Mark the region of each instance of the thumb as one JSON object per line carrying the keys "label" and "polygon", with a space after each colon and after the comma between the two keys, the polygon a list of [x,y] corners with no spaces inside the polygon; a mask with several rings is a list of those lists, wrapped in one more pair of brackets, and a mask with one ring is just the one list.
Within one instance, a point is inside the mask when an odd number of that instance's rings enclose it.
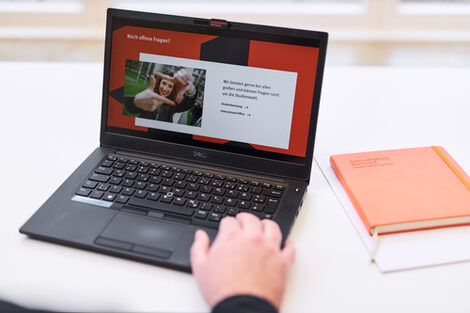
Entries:
{"label": "thumb", "polygon": [[193,269],[193,273],[194,272],[194,268],[198,267],[198,265],[202,263],[206,259],[210,246],[210,241],[209,237],[205,231],[201,230],[197,230],[195,234],[195,239],[191,248],[191,265]]}
{"label": "thumb", "polygon": [[282,249],[281,253],[287,262],[290,266],[294,264],[295,260],[295,249],[293,241],[289,240],[286,240],[283,250]]}
{"label": "thumb", "polygon": [[156,82],[157,82],[153,74],[152,76],[151,74],[150,79],[151,77],[151,82],[148,88],[152,90],[153,91],[154,91],[156,86]]}

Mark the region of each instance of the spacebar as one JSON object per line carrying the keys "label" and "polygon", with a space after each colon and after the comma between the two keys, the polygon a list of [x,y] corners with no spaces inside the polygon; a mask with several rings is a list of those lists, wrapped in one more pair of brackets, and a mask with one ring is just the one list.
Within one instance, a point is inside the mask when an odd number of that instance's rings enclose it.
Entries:
{"label": "spacebar", "polygon": [[153,210],[158,210],[166,212],[179,214],[187,216],[191,216],[194,212],[194,210],[189,208],[183,207],[178,207],[163,203],[150,200],[135,198],[131,198],[128,203],[128,205],[131,205],[145,208]]}

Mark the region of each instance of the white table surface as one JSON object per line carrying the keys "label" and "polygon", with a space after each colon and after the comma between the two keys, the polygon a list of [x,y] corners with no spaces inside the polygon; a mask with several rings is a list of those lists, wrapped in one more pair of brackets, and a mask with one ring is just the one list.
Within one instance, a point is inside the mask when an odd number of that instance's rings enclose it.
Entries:
{"label": "white table surface", "polygon": [[[3,248],[0,258],[0,297],[30,306],[50,309],[82,311],[208,312],[208,308],[200,296],[193,278],[188,274],[144,264],[30,239],[18,232],[19,228],[99,143],[102,64],[32,63],[0,63],[0,105],[2,116],[0,124],[0,161],[2,172],[0,180],[0,238]],[[281,312],[470,312],[470,261],[461,263],[383,274],[368,262],[368,253],[318,167],[314,163],[308,195],[290,236],[297,248],[297,260],[292,272]],[[413,88],[396,88],[402,85],[410,86],[418,81],[448,81],[438,93],[449,96],[448,100],[470,105],[469,84],[470,70],[432,69],[342,68],[326,68],[322,104],[326,108],[347,105],[356,106],[358,110],[371,99],[379,99],[382,106],[393,106],[398,96],[414,99],[435,108],[446,107],[435,91],[417,94]],[[461,159],[470,159],[470,143],[461,140],[466,137],[458,131],[469,129],[446,119],[444,127],[460,135],[448,149],[461,164]],[[336,128],[332,127],[334,112],[325,109],[321,111],[316,149],[324,148]],[[387,111],[364,111],[364,119]],[[457,116],[457,122],[467,122],[470,116]],[[460,92],[459,99],[451,99],[456,90]],[[394,96],[391,100],[383,90],[389,90]],[[422,143],[417,140],[406,144]],[[376,125],[379,130],[384,125]]]}

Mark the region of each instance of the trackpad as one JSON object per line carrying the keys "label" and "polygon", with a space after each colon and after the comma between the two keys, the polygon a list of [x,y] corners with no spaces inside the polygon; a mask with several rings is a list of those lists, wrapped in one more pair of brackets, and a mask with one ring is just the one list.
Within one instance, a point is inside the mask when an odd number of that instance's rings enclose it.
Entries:
{"label": "trackpad", "polygon": [[128,245],[125,249],[137,253],[150,255],[162,258],[169,258],[180,240],[186,231],[185,227],[169,223],[165,223],[135,216],[126,215],[118,213],[103,231],[96,241],[97,244],[110,245],[109,242],[117,241]]}

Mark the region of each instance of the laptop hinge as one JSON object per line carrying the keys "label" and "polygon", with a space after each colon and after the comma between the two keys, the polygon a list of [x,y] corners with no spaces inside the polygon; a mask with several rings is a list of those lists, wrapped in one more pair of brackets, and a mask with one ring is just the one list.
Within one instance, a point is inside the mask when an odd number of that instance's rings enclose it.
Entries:
{"label": "laptop hinge", "polygon": [[215,171],[223,172],[229,174],[243,176],[247,176],[259,179],[269,180],[281,182],[285,182],[285,179],[280,177],[264,175],[243,170],[236,170],[228,168],[222,167],[218,167],[192,161],[190,162],[172,158],[156,155],[139,153],[126,150],[116,149],[115,153],[119,155],[129,156],[138,158],[147,159],[181,165],[181,166],[194,167]]}

